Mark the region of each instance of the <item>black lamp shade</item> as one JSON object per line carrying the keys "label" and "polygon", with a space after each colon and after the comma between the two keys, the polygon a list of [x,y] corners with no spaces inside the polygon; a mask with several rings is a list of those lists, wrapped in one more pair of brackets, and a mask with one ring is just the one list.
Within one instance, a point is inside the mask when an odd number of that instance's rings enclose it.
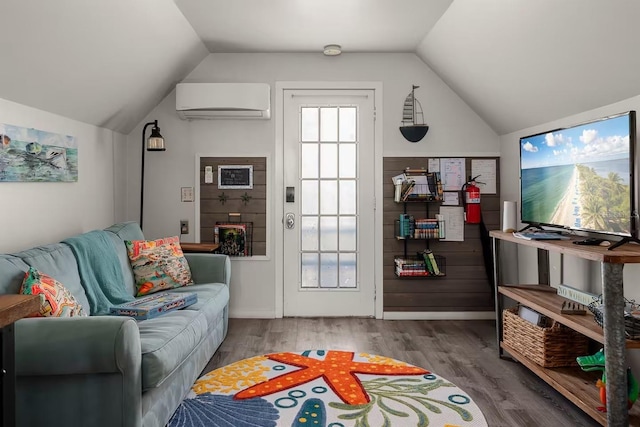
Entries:
{"label": "black lamp shade", "polygon": [[160,128],[156,126],[153,126],[151,134],[148,139],[146,147],[147,151],[166,151],[164,140],[160,133]]}

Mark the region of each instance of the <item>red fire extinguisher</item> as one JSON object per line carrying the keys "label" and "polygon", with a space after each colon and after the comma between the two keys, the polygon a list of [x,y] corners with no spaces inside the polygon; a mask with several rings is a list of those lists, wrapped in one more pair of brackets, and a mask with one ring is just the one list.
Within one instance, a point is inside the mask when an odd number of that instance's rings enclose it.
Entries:
{"label": "red fire extinguisher", "polygon": [[469,181],[464,184],[462,188],[465,211],[465,221],[470,224],[477,224],[481,222],[481,207],[480,188],[476,186],[477,181],[476,180],[480,175],[469,179]]}

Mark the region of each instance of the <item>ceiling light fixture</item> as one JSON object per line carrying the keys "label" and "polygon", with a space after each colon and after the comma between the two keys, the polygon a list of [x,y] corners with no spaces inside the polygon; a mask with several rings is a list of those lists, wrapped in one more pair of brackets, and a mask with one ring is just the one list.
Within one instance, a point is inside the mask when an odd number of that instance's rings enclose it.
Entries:
{"label": "ceiling light fixture", "polygon": [[341,54],[342,53],[341,46],[336,44],[329,44],[325,46],[323,51],[324,55],[329,56],[336,56]]}

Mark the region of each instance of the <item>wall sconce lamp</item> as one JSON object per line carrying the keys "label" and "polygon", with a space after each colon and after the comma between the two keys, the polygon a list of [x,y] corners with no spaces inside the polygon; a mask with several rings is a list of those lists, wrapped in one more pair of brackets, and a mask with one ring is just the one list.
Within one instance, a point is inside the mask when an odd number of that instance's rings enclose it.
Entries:
{"label": "wall sconce lamp", "polygon": [[[140,219],[139,223],[141,230],[143,226],[143,214],[144,192],[144,183],[145,175],[144,171],[145,161],[145,151],[166,151],[164,139],[160,133],[157,120],[148,123],[143,127],[142,136],[142,149],[141,172],[141,184],[140,207]],[[153,124],[150,137],[145,141],[145,136],[147,128]]]}

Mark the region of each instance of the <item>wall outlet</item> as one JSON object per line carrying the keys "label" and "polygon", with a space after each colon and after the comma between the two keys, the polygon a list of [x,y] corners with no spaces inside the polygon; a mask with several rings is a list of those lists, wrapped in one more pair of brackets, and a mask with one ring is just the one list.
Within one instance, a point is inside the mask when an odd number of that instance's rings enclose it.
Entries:
{"label": "wall outlet", "polygon": [[189,234],[189,224],[188,220],[180,220],[180,233],[183,234]]}

